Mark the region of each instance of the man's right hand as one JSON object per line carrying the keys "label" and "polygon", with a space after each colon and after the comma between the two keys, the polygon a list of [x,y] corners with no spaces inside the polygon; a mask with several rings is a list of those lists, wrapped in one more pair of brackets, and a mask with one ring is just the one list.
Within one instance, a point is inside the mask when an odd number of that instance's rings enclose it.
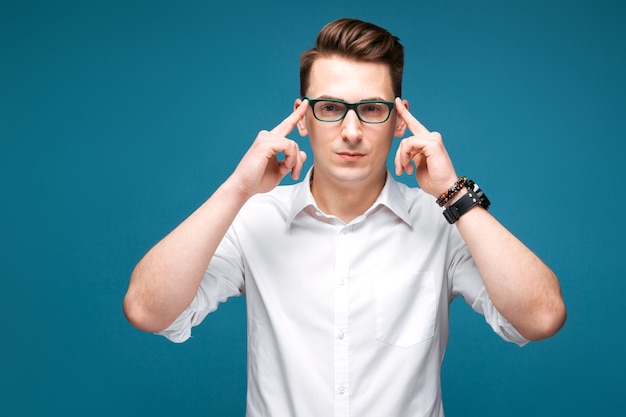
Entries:
{"label": "man's right hand", "polygon": [[[308,102],[302,102],[293,113],[272,130],[260,133],[231,176],[207,201],[150,250],[138,264],[132,274],[128,291],[124,300],[124,311],[129,321],[138,328],[151,332],[161,331],[171,324],[192,301],[197,292],[205,271],[219,244],[245,201],[255,194],[269,191],[277,186],[289,171],[294,179],[299,178],[306,156],[295,141],[286,138],[303,117],[308,107]],[[285,157],[279,161],[279,154]]]}
{"label": "man's right hand", "polygon": [[[293,179],[298,179],[300,175],[307,156],[305,152],[301,151],[297,143],[285,136],[291,133],[299,121],[303,118],[308,107],[308,101],[306,100],[278,125],[270,131],[261,131],[250,148],[244,156],[228,181],[236,187],[246,199],[258,193],[268,192],[277,186],[284,177],[290,172]],[[284,158],[279,161],[279,154],[283,154]]]}

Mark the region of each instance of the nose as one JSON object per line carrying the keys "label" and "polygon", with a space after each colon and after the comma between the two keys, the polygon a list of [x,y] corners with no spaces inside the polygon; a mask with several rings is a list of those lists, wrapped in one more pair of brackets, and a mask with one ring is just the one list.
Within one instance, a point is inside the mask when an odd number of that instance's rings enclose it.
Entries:
{"label": "nose", "polygon": [[361,122],[356,113],[352,108],[346,114],[342,122],[342,136],[345,141],[350,142],[357,142],[361,140],[362,136],[361,126]]}

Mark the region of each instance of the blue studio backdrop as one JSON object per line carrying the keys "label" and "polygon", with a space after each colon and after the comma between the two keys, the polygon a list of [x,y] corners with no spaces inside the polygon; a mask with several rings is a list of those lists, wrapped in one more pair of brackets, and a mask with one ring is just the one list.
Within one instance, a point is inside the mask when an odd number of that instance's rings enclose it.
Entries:
{"label": "blue studio backdrop", "polygon": [[[339,17],[355,17],[377,23],[399,36],[406,49],[404,96],[425,127],[441,132],[459,174],[474,178],[490,196],[493,213],[555,270],[561,281],[570,317],[556,337],[521,348],[501,341],[461,300],[452,304],[451,337],[443,368],[444,405],[448,416],[583,416],[620,414],[622,390],[626,277],[624,263],[623,182],[626,80],[626,12],[620,1],[494,0],[337,1],[333,3],[289,1],[4,1],[0,2],[0,272],[1,345],[0,414],[7,416],[242,416],[245,408],[246,364],[245,299],[230,300],[196,329],[193,339],[180,345],[130,327],[120,308],[131,270],[144,253],[202,203],[232,171],[260,129],[270,129],[290,113],[298,91],[298,58],[324,24]],[[308,140],[292,133],[306,151]],[[401,180],[414,186],[416,179],[404,176]]]}

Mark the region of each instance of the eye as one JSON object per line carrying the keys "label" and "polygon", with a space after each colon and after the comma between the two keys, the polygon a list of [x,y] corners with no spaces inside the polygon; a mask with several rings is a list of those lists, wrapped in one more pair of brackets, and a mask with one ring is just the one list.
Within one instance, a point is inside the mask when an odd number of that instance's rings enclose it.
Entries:
{"label": "eye", "polygon": [[359,111],[363,114],[372,115],[372,116],[384,113],[386,112],[386,107],[384,104],[378,103],[368,103],[364,104],[359,107]]}
{"label": "eye", "polygon": [[340,114],[344,112],[345,106],[340,103],[326,101],[324,102],[319,102],[316,107],[316,111],[322,114]]}

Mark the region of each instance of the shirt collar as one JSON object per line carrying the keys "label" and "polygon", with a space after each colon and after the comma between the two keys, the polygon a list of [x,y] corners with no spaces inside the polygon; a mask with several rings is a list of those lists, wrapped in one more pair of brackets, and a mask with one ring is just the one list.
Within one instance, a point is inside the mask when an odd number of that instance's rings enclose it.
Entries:
{"label": "shirt collar", "polygon": [[[376,208],[382,205],[386,207],[398,217],[410,226],[411,224],[411,219],[406,201],[398,183],[388,171],[385,184],[379,196],[370,209],[365,212],[366,216]],[[302,181],[295,185],[296,189],[293,196],[287,220],[287,225],[291,224],[298,214],[308,207],[312,207],[318,209],[314,198],[311,192],[310,183],[313,171],[313,167],[311,167]]]}
{"label": "shirt collar", "polygon": [[287,220],[287,225],[290,225],[297,215],[306,208],[310,206],[317,207],[314,199],[312,195],[310,185],[313,168],[311,167],[302,181],[294,186],[296,187],[292,200]]}
{"label": "shirt collar", "polygon": [[393,177],[388,170],[385,184],[378,198],[372,206],[371,210],[378,206],[382,205],[386,207],[394,213],[394,214],[411,227],[411,219],[407,202],[399,184]]}

